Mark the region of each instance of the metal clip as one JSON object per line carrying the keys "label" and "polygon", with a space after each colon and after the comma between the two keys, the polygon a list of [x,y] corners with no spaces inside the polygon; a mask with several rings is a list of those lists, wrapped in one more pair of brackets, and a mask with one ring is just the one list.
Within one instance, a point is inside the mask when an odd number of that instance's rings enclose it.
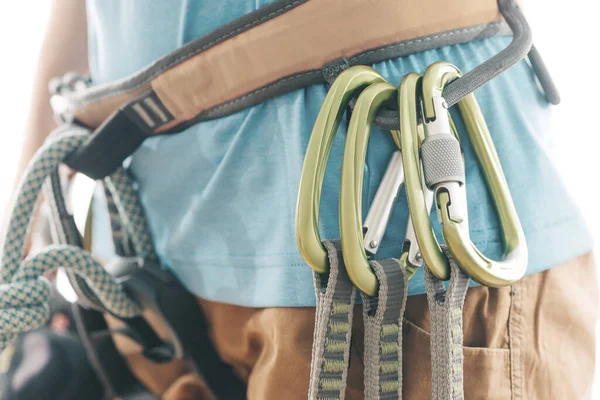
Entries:
{"label": "metal clip", "polygon": [[346,109],[352,97],[366,87],[372,84],[384,81],[383,77],[372,68],[364,66],[353,66],[343,71],[334,82],[329,90],[317,117],[306,152],[300,180],[296,212],[296,238],[299,250],[303,258],[312,269],[318,273],[327,273],[329,265],[327,253],[322,244],[319,232],[319,210],[321,190],[328,158],[334,138]]}
{"label": "metal clip", "polygon": [[[386,171],[378,188],[365,220],[363,227],[365,250],[368,255],[372,256],[376,254],[378,250],[388,225],[392,210],[401,187],[404,182],[404,169],[402,163],[402,154],[400,150],[396,150],[392,155],[388,164]],[[405,237],[403,244],[403,253],[400,258],[409,273],[409,279],[413,277],[416,272],[423,264],[423,258],[419,248],[412,220],[409,214]],[[433,192],[427,189],[423,180],[422,187],[428,211],[431,209],[433,202]]]}
{"label": "metal clip", "polygon": [[389,221],[392,209],[399,191],[404,181],[404,175],[402,161],[402,153],[397,149],[392,155],[388,164],[386,171],[378,188],[365,220],[363,227],[365,246],[365,250],[368,254],[373,255],[377,253]]}

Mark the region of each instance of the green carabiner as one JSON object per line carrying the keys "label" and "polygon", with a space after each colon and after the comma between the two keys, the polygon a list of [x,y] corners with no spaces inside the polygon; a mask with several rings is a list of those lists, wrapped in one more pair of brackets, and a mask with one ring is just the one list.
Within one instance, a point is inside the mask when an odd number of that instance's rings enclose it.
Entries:
{"label": "green carabiner", "polygon": [[354,109],[348,128],[342,165],[340,192],[340,229],[342,249],[347,272],[351,280],[357,288],[368,295],[373,296],[377,294],[378,281],[368,262],[364,244],[362,214],[362,189],[365,157],[372,124],[377,112],[383,104],[393,101],[396,95],[397,87],[385,82],[371,85],[361,93]]}
{"label": "green carabiner", "polygon": [[335,135],[345,111],[353,95],[372,84],[384,81],[383,77],[372,68],[364,66],[353,66],[342,72],[334,82],[329,90],[317,117],[308,145],[302,170],[299,187],[296,212],[296,239],[300,253],[309,266],[318,273],[325,273],[328,269],[328,260],[327,253],[322,243],[319,232],[319,212],[321,191],[327,162]]}
{"label": "green carabiner", "polygon": [[403,151],[403,161],[405,177],[405,186],[409,210],[418,244],[425,263],[434,275],[440,279],[449,279],[449,273],[450,269],[448,261],[440,247],[431,225],[430,216],[430,209],[427,204],[425,192],[422,185],[423,179],[421,171],[420,150],[420,143],[422,139],[420,134],[418,119],[418,104],[420,100],[418,92],[421,82],[421,76],[415,73],[409,73],[402,80],[398,95],[401,129],[401,143]]}
{"label": "green carabiner", "polygon": [[[391,102],[395,99],[397,89],[389,83],[378,83],[370,86],[362,92],[357,102],[349,124],[342,165],[342,174],[340,190],[340,226],[342,250],[348,275],[356,287],[368,295],[374,296],[377,292],[377,280],[369,264],[368,255],[375,254],[383,237],[399,186],[404,182],[402,167],[402,152],[397,150],[393,155],[372,204],[364,224],[362,220],[362,190],[365,158],[372,125],[377,112],[383,104]],[[412,220],[409,216],[403,250],[399,260],[406,269],[410,280],[422,264],[420,252],[415,237]],[[426,202],[431,209],[432,193],[423,187]],[[394,141],[400,149],[400,131],[391,131]],[[369,243],[365,245],[367,237]]]}
{"label": "green carabiner", "polygon": [[[422,78],[423,119],[425,127],[425,138],[421,147],[421,152],[426,183],[435,194],[438,215],[442,228],[442,232],[446,245],[462,269],[476,281],[481,284],[494,287],[506,286],[522,278],[527,268],[528,254],[525,236],[518,216],[491,136],[474,94],[468,95],[458,103],[459,109],[496,208],[503,234],[505,253],[502,261],[491,260],[482,254],[471,241],[469,234],[464,175],[464,161],[460,145],[452,133],[448,107],[442,95],[445,86],[462,75],[454,65],[444,62],[440,62],[430,65]],[[438,163],[443,155],[443,163]]]}

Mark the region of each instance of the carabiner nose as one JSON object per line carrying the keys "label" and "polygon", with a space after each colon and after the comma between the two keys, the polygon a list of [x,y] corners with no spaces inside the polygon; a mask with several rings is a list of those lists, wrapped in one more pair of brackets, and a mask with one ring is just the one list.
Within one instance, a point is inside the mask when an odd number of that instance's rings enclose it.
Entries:
{"label": "carabiner nose", "polygon": [[[508,285],[520,279],[526,271],[528,256],[526,241],[498,156],[486,123],[474,95],[470,94],[458,103],[459,108],[476,155],[494,202],[502,230],[505,248],[505,254],[502,261],[491,260],[483,255],[472,242],[469,236],[468,220],[464,179],[464,162],[459,143],[452,135],[448,113],[442,94],[444,87],[453,80],[461,76],[460,71],[452,64],[440,62],[431,65],[426,71],[423,78],[423,109],[425,125],[425,139],[421,149],[426,182],[429,188],[434,190],[438,214],[442,227],[442,233],[447,246],[461,268],[476,281],[487,286],[498,287]],[[443,154],[444,158],[443,168],[440,168],[439,159]]]}
{"label": "carabiner nose", "polygon": [[327,94],[316,120],[308,145],[302,170],[299,187],[296,212],[296,239],[300,253],[309,266],[318,273],[325,273],[328,269],[328,262],[327,253],[322,244],[319,232],[319,211],[321,191],[327,162],[335,135],[347,106],[352,96],[369,85],[379,82],[384,82],[383,77],[370,67],[362,66],[353,66],[342,72],[334,82]]}

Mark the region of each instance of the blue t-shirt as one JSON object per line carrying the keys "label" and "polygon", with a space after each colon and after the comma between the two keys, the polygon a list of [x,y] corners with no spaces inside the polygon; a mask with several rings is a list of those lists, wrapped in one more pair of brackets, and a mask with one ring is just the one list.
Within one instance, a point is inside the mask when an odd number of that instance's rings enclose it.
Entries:
{"label": "blue t-shirt", "polygon": [[[173,270],[190,291],[206,299],[248,306],[309,306],[315,303],[311,270],[302,259],[296,246],[294,222],[298,182],[311,129],[326,93],[326,85],[314,85],[269,100],[226,117],[196,124],[180,134],[149,138],[132,156],[130,168],[137,181],[158,254],[164,266]],[[549,153],[551,146],[550,109],[528,63],[524,61],[475,92],[492,134],[530,248],[528,275],[557,265],[591,249],[591,239],[580,214],[559,179]],[[142,0],[88,0],[90,61],[92,79],[97,84],[125,77],[184,44],[271,1],[264,0],[167,0],[149,2]],[[412,71],[421,73],[433,62],[443,60],[454,63],[463,71],[470,70],[507,46],[510,37],[498,37],[438,49],[373,65],[391,84],[398,84],[405,74]],[[502,256],[502,240],[495,212],[472,149],[459,123],[465,151],[468,205],[471,238],[484,254],[497,259]],[[336,136],[326,174],[321,203],[321,233],[323,238],[339,238],[338,217],[339,174],[344,144],[344,133]],[[365,164],[363,203],[365,215],[395,147],[388,132],[373,129]],[[398,257],[401,253],[407,218],[407,203],[402,189],[377,258]],[[410,294],[424,293],[422,269],[410,284]],[[440,231],[436,218],[431,218],[438,236]],[[94,246],[100,251],[107,240]]]}

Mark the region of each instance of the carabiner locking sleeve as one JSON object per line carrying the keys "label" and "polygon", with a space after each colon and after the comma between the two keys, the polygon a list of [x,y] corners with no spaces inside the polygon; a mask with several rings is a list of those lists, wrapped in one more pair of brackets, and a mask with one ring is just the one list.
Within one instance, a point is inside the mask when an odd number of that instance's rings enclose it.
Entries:
{"label": "carabiner locking sleeve", "polygon": [[321,191],[326,167],[332,144],[343,115],[353,95],[373,83],[384,82],[383,77],[370,67],[362,66],[353,66],[341,73],[332,85],[326,97],[316,120],[307,149],[300,180],[296,213],[296,238],[298,247],[302,256],[312,269],[319,273],[325,273],[328,269],[328,260],[327,253],[322,244],[319,232],[319,211]]}

